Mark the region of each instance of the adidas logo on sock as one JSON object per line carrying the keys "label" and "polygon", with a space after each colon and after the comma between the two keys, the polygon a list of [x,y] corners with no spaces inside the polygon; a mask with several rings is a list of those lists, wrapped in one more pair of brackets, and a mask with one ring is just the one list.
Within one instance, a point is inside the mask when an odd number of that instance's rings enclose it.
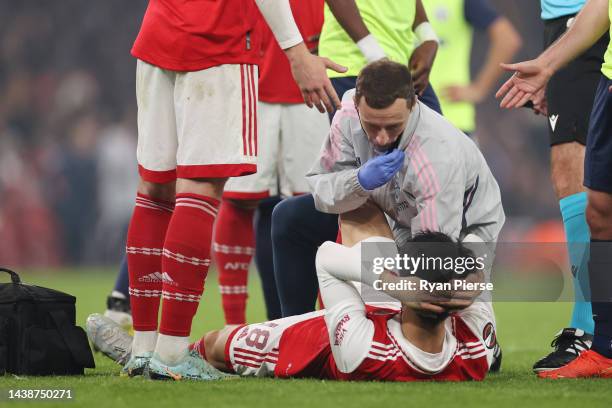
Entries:
{"label": "adidas logo on sock", "polygon": [[139,278],[138,280],[139,282],[150,283],[161,282],[172,285],[176,285],[176,284],[173,280],[166,272],[162,273],[158,272],[155,272],[148,274]]}

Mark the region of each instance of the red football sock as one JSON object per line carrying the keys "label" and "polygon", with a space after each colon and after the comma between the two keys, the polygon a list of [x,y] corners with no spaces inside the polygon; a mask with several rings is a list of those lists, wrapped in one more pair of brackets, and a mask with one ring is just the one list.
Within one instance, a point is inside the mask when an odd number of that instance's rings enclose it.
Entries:
{"label": "red football sock", "polygon": [[189,350],[192,351],[192,350],[196,350],[201,357],[205,360],[206,360],[205,338],[205,336],[195,342],[190,344],[189,346]]}
{"label": "red football sock", "polygon": [[215,237],[213,245],[213,254],[219,273],[219,285],[226,324],[230,325],[237,324],[246,324],[247,283],[249,266],[254,252],[254,243],[253,220],[254,209],[246,209],[238,207],[227,200],[223,200],[219,212],[217,223],[215,227]]}
{"label": "red football sock", "polygon": [[204,287],[204,283],[210,264],[210,249],[213,226],[219,206],[219,201],[209,197],[193,194],[177,194],[175,210],[167,230],[163,251],[162,264],[162,269],[164,277],[162,293],[162,314],[159,332],[164,335],[189,337],[193,318],[197,310]]}
{"label": "red football sock", "polygon": [[162,288],[161,259],[163,244],[167,228],[173,212],[173,203],[152,200],[146,195],[138,194],[134,211],[130,224],[127,237],[126,249],[129,275],[129,290],[134,330],[139,331],[157,331],[159,305]]}

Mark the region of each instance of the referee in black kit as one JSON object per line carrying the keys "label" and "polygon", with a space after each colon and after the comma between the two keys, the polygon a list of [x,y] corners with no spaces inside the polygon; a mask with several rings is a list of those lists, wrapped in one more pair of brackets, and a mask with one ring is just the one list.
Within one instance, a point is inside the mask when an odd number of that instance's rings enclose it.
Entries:
{"label": "referee in black kit", "polygon": [[[536,372],[551,370],[564,366],[578,356],[580,352],[590,348],[593,336],[594,326],[590,299],[588,264],[589,227],[586,220],[587,194],[583,185],[584,173],[585,144],[589,126],[589,120],[597,87],[601,77],[601,69],[610,35],[606,33],[589,49],[562,69],[556,72],[547,84],[545,99],[536,100],[534,110],[538,113],[548,116],[551,151],[551,179],[559,203],[564,226],[570,261],[574,278],[574,307],[569,326],[559,332],[552,344],[555,350],[535,363],[534,368]],[[541,0],[542,16],[544,23],[544,48],[546,49],[564,34],[573,23],[577,14],[585,4],[587,0]]]}

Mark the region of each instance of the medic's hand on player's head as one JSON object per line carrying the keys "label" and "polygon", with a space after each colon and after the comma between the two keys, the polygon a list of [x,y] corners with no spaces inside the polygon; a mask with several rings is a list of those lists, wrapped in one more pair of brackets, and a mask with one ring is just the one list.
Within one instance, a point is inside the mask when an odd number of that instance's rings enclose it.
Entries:
{"label": "medic's hand on player's head", "polygon": [[294,79],[299,87],[305,102],[311,109],[314,105],[322,113],[326,111],[332,112],[336,109],[340,108],[341,102],[331,83],[326,71],[328,69],[341,73],[346,72],[347,68],[335,63],[327,58],[317,56],[310,53],[303,42],[295,46],[285,50],[285,52],[290,62],[292,72]]}
{"label": "medic's hand on player's head", "polygon": [[382,186],[388,182],[401,168],[404,162],[405,154],[403,150],[394,149],[390,152],[367,161],[366,163],[362,165],[358,172],[358,179],[361,186],[366,190],[370,191]]}

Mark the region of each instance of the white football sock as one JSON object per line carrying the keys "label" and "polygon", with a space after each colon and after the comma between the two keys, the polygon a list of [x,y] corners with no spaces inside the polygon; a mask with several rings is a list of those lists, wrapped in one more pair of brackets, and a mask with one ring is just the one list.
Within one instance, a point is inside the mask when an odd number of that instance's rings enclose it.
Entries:
{"label": "white football sock", "polygon": [[132,346],[132,354],[136,356],[142,355],[144,353],[153,352],[155,348],[157,340],[158,335],[157,331],[134,331],[134,334]]}
{"label": "white football sock", "polygon": [[189,337],[170,336],[170,335],[159,334],[155,348],[155,352],[160,360],[164,363],[170,366],[174,366],[187,356],[189,349]]}

